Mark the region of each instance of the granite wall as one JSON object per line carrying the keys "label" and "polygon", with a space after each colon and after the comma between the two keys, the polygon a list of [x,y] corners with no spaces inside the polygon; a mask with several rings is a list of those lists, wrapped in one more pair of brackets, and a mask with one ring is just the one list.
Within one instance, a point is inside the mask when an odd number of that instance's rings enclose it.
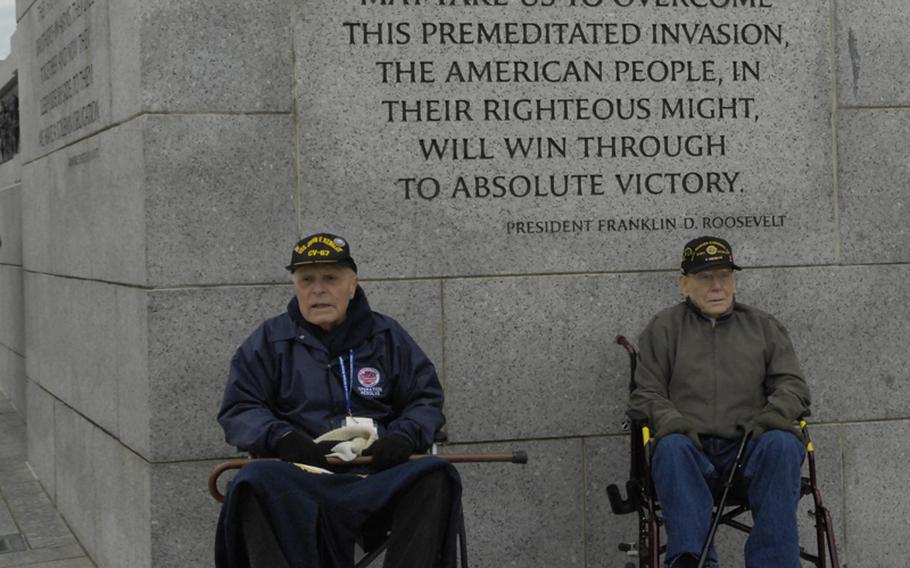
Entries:
{"label": "granite wall", "polygon": [[[628,457],[621,421],[627,380],[624,353],[611,343],[617,333],[636,335],[655,311],[678,300],[674,269],[682,242],[705,232],[731,239],[741,264],[739,298],[777,314],[791,331],[814,395],[814,426],[825,498],[834,512],[843,561],[853,568],[904,567],[910,546],[902,537],[910,504],[895,492],[907,479],[898,456],[909,449],[908,324],[903,301],[910,293],[910,237],[906,229],[908,165],[903,148],[910,138],[904,70],[910,58],[910,11],[904,2],[827,0],[690,1],[576,0],[405,1],[383,0],[18,0],[17,56],[22,115],[21,181],[0,191],[0,384],[27,413],[30,463],[67,521],[100,567],[210,566],[217,505],[206,495],[205,478],[216,461],[233,455],[214,420],[231,352],[260,320],[283,309],[290,292],[284,265],[296,236],[327,228],[350,238],[373,307],[400,319],[436,362],[447,389],[448,436],[458,450],[525,449],[529,465],[462,466],[472,566],[623,566],[616,544],[634,538],[634,520],[609,513],[604,486],[624,479]],[[737,566],[741,541],[725,533],[719,542],[729,565]]]}
{"label": "granite wall", "polygon": [[[26,409],[26,392],[23,289],[21,211],[21,160],[18,154],[0,163],[0,390],[4,391],[15,408],[24,416]],[[16,78],[17,62],[13,54],[0,62],[0,98],[7,99],[14,95],[17,84]]]}

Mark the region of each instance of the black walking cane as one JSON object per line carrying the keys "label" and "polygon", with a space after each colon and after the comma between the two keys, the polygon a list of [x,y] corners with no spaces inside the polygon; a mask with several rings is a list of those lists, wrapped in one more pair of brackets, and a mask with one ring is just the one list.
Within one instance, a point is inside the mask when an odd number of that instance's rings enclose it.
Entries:
{"label": "black walking cane", "polygon": [[723,492],[715,513],[713,516],[712,523],[701,552],[697,566],[697,568],[703,568],[707,559],[709,549],[714,539],[722,514],[736,475],[743,464],[743,458],[748,441],[752,438],[752,431],[747,431],[740,426],[737,427],[744,430],[741,440],[735,459],[725,482]]}

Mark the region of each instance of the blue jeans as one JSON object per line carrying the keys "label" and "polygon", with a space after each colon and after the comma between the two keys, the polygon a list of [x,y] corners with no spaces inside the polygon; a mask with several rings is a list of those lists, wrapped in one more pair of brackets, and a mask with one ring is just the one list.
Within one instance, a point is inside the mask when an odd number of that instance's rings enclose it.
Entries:
{"label": "blue jeans", "polygon": [[[805,453],[804,445],[791,433],[778,430],[771,430],[750,441],[746,449],[743,477],[748,486],[748,498],[753,520],[753,528],[745,547],[746,568],[800,568],[797,517],[797,509],[800,496],[800,472]],[[702,436],[703,451],[699,450],[687,435],[671,434],[659,440],[652,464],[652,477],[663,512],[667,535],[667,565],[672,567],[677,557],[686,553],[699,556],[709,530],[714,503],[708,481],[724,481],[735,458],[740,441]],[[707,566],[717,566],[716,553],[711,546]]]}

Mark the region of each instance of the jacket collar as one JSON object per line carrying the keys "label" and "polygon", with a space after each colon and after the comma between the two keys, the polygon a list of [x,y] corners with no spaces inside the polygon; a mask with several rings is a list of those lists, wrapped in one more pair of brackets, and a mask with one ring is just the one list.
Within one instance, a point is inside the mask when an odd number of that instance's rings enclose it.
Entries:
{"label": "jacket collar", "polygon": [[694,304],[688,296],[684,302],[695,315],[702,319],[710,322],[713,321],[717,323],[727,322],[734,314],[737,311],[738,305],[734,297],[734,300],[730,310],[726,313],[717,318],[711,318],[703,313],[701,309]]}
{"label": "jacket collar", "polygon": [[[318,337],[298,321],[303,318],[292,317],[295,309],[299,315],[299,308],[295,297],[292,297],[288,305],[288,310],[276,318],[270,336],[270,342],[277,342],[295,340],[299,341],[310,347],[323,351],[328,352],[327,348]],[[358,287],[356,297],[361,298],[365,305],[372,323],[371,330],[366,338],[374,337],[390,328],[385,317],[372,311],[367,302],[362,288]]]}

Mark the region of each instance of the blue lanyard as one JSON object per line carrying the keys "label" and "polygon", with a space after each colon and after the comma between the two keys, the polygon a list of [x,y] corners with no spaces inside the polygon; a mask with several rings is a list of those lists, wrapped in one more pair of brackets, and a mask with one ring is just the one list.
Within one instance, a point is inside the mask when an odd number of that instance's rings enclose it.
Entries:
{"label": "blue lanyard", "polygon": [[349,352],[349,360],[350,364],[349,371],[345,369],[344,360],[340,355],[338,358],[342,377],[346,408],[348,416],[352,416],[351,391],[354,374],[354,352],[352,348]]}

